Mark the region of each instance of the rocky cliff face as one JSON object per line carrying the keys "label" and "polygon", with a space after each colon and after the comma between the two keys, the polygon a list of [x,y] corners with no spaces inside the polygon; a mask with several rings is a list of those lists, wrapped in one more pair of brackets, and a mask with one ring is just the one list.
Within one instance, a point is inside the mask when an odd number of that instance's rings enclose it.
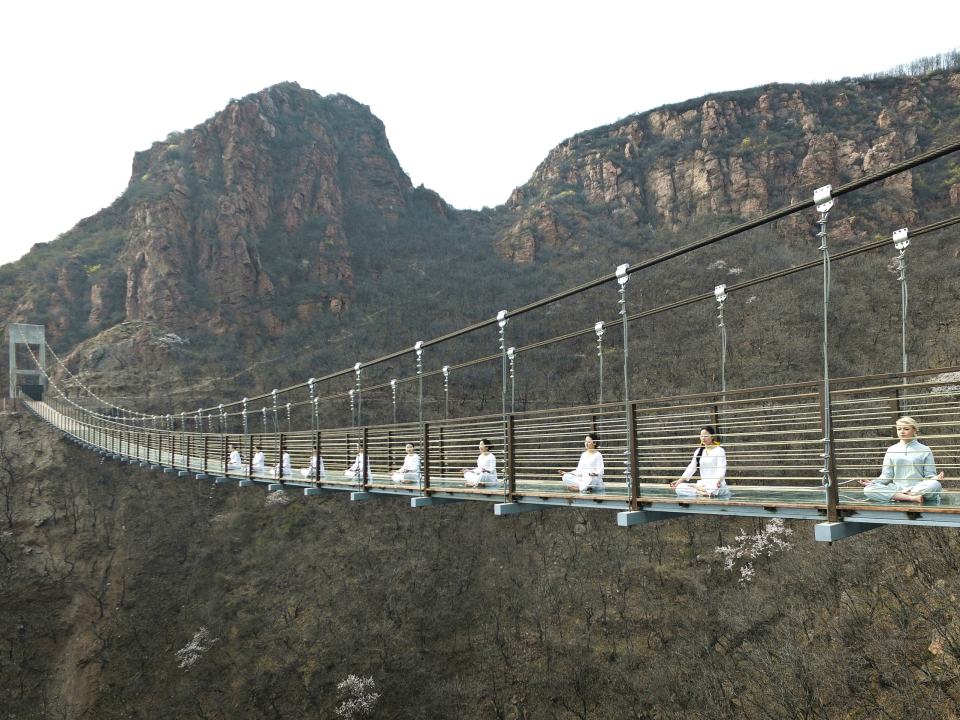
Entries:
{"label": "rocky cliff face", "polygon": [[[888,167],[955,134],[960,128],[960,74],[943,73],[917,78],[795,87],[774,86],[704,99],[678,107],[657,109],[571,138],[552,151],[525,186],[516,189],[506,205],[519,219],[496,240],[501,257],[518,262],[532,262],[542,247],[554,247],[574,237],[587,219],[605,219],[624,232],[643,223],[652,229],[680,230],[689,221],[709,216],[731,216],[732,220],[756,217],[790,202],[808,198],[816,187],[829,183],[835,186]],[[915,173],[906,172],[885,181],[884,191],[895,203],[878,202],[874,210],[880,226],[908,224],[917,218],[917,205],[956,205],[960,196],[956,175],[928,169],[922,199],[917,197]],[[840,222],[840,238],[866,235],[869,228],[850,211]],[[809,228],[790,219],[780,224],[778,231],[786,240],[807,237]]]}
{"label": "rocky cliff face", "polygon": [[[79,252],[70,255],[66,247],[36,250],[64,254],[53,287],[38,287],[0,310],[8,321],[36,321],[37,311],[52,317],[47,333],[54,338],[67,333],[88,335],[112,319],[156,323],[172,331],[189,330],[223,335],[245,330],[274,336],[299,317],[342,312],[353,299],[352,243],[362,239],[348,237],[345,200],[374,214],[383,225],[397,221],[407,210],[409,198],[419,192],[442,214],[446,209],[431,192],[414,190],[390,149],[383,124],[366,107],[345,96],[323,97],[287,82],[231,103],[209,120],[135,155],[129,189],[112,207],[85,221],[53,245],[74,246]],[[113,236],[114,251],[94,266],[85,256],[103,234]]]}

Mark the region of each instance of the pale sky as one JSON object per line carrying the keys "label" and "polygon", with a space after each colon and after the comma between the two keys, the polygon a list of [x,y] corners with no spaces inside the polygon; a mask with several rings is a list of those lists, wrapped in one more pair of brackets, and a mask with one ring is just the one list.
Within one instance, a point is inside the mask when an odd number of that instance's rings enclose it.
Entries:
{"label": "pale sky", "polygon": [[809,82],[874,72],[957,47],[960,3],[937,2],[935,22],[866,1],[821,4],[669,2],[603,0],[587,3],[505,0],[465,3],[412,0],[405,2],[253,2],[57,0],[48,3],[14,2],[4,11],[0,126],[6,147],[0,198],[4,230],[0,244],[0,264],[16,260],[35,243],[49,241],[112,202],[127,187],[133,154],[173,131],[193,127],[221,110],[227,102],[286,80],[323,94],[344,93],[367,105],[384,122],[393,149],[415,185],[424,184],[457,208],[477,208],[505,203],[512,189],[526,181],[549,150],[571,135],[634,113],[709,93],[747,88],[770,82]]}

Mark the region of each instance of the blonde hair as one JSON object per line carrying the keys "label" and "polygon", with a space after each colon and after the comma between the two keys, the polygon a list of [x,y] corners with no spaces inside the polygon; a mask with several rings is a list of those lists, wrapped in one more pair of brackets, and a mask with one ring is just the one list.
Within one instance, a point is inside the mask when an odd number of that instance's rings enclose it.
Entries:
{"label": "blonde hair", "polygon": [[916,431],[919,432],[919,426],[915,420],[911,417],[907,416],[903,416],[896,421],[896,425],[905,425],[911,427]]}

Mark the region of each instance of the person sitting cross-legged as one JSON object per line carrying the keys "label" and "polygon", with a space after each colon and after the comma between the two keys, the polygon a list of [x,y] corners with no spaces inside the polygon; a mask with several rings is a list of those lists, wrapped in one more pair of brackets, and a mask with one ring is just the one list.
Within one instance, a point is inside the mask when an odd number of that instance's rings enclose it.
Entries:
{"label": "person sitting cross-legged", "polygon": [[905,416],[896,421],[896,430],[900,441],[887,449],[883,461],[881,474],[875,479],[860,479],[859,483],[864,487],[864,495],[872,501],[885,503],[894,501],[922,503],[926,500],[940,499],[938,494],[942,487],[940,482],[945,476],[944,472],[937,473],[932,451],[929,447],[919,442],[915,437],[919,431],[919,426],[913,418]]}

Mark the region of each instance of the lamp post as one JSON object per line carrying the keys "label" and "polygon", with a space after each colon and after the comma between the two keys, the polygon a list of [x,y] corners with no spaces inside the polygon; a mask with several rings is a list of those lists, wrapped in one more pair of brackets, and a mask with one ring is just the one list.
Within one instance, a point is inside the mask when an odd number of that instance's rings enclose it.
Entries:
{"label": "lamp post", "polygon": [[354,367],[356,375],[357,405],[357,425],[358,427],[362,426],[361,418],[362,408],[362,401],[361,378],[362,367],[360,362],[357,362]]}
{"label": "lamp post", "polygon": [[450,369],[449,365],[445,365],[442,369],[444,377],[445,406],[445,419],[449,419],[449,377]]}
{"label": "lamp post", "polygon": [[243,421],[244,435],[248,435],[248,398],[244,397],[242,402],[243,404]]}
{"label": "lamp post", "polygon": [[830,286],[830,261],[827,243],[827,221],[829,212],[834,204],[831,195],[833,186],[827,185],[815,190],[814,201],[820,216],[816,223],[821,227],[817,237],[822,241],[819,249],[822,253],[823,265],[823,326],[824,396],[824,437],[822,441],[824,448],[823,454],[824,466],[822,470],[822,484],[825,490],[828,506],[830,499],[829,489],[832,483],[830,458],[831,428],[830,416],[831,412],[828,343],[828,309]]}
{"label": "lamp post", "polygon": [[419,421],[419,434],[420,456],[424,458],[424,444],[425,440],[424,435],[423,402],[423,365],[422,361],[423,347],[423,341],[418,341],[414,347],[416,353],[417,361],[418,389]]}
{"label": "lamp post", "polygon": [[619,312],[622,318],[623,338],[623,343],[624,395],[625,405],[629,407],[628,352],[628,325],[626,304],[625,287],[630,277],[627,271],[629,264],[623,264],[617,267],[616,276],[620,287]]}
{"label": "lamp post", "polygon": [[603,359],[602,338],[605,331],[603,321],[598,321],[594,327],[598,343],[597,347],[599,360],[599,377],[600,383],[599,404],[603,405]]}
{"label": "lamp post", "polygon": [[277,434],[279,432],[278,413],[278,393],[277,389],[272,389],[273,409],[274,429]]}
{"label": "lamp post", "polygon": [[224,413],[223,404],[219,404],[219,425],[221,434],[225,432],[225,417]]}
{"label": "lamp post", "polygon": [[181,430],[182,432],[186,432],[186,423],[185,412],[181,411]]}
{"label": "lamp post", "polygon": [[312,414],[311,419],[311,430],[314,431],[318,430],[316,413],[315,390],[314,384],[315,382],[315,378],[311,377],[308,381],[310,396],[310,405]]}
{"label": "lamp post", "polygon": [[630,424],[629,382],[628,369],[628,325],[625,290],[625,286],[631,276],[627,272],[629,264],[622,264],[616,268],[616,275],[619,286],[619,313],[622,318],[623,348],[624,391],[625,413],[625,428],[628,448],[625,453],[628,457],[625,463],[626,469],[624,473],[628,482],[632,488],[632,480],[629,444],[632,431]]}
{"label": "lamp post", "polygon": [[511,396],[511,413],[515,413],[515,374],[514,370],[515,352],[515,347],[511,347],[507,349],[507,355],[509,360],[510,366]]}
{"label": "lamp post", "polygon": [[397,380],[392,378],[390,382],[392,394],[393,416],[393,424],[396,425],[397,421],[397,398],[396,394],[397,388]]}
{"label": "lamp post", "polygon": [[715,287],[715,297],[718,304],[718,318],[719,322],[718,326],[721,334],[721,368],[722,390],[725,394],[726,387],[725,380],[726,337],[726,330],[723,315],[723,308],[726,297],[726,285],[722,284]]}
{"label": "lamp post", "polygon": [[725,434],[725,429],[726,399],[725,392],[726,388],[725,375],[726,346],[727,342],[726,330],[724,321],[723,312],[724,301],[726,300],[726,284],[715,286],[715,297],[718,304],[718,318],[719,322],[718,327],[720,331],[721,339],[721,375],[722,399],[723,403],[722,414],[724,420],[721,424],[720,433],[723,438]]}
{"label": "lamp post", "polygon": [[[908,302],[908,295],[905,271],[905,251],[910,244],[908,228],[901,228],[893,233],[893,239],[895,243],[895,247],[899,252],[898,262],[899,270],[899,280],[901,285],[902,318],[901,326],[902,348],[902,369],[905,374],[908,369],[908,362],[906,346],[906,325]],[[903,407],[903,414],[908,414],[909,410],[906,398],[904,398]],[[906,385],[907,379],[904,375],[901,382]]]}
{"label": "lamp post", "polygon": [[351,427],[355,427],[355,390],[351,388],[348,392],[350,401],[351,423]]}
{"label": "lamp post", "polygon": [[201,435],[203,432],[203,423],[202,408],[198,409],[196,422],[198,431]]}
{"label": "lamp post", "polygon": [[287,416],[288,424],[288,432],[292,431],[291,430],[291,404],[289,401],[286,405]]}
{"label": "lamp post", "polygon": [[[497,316],[497,320],[499,328],[500,346],[502,353],[502,443],[505,458],[509,455],[510,451],[507,445],[506,392],[507,358],[507,349],[505,339],[505,327],[508,321],[505,310],[501,310]],[[505,494],[509,483],[505,484]]]}
{"label": "lamp post", "polygon": [[267,432],[267,408],[263,406],[262,410],[263,428],[263,433],[266,434]]}

